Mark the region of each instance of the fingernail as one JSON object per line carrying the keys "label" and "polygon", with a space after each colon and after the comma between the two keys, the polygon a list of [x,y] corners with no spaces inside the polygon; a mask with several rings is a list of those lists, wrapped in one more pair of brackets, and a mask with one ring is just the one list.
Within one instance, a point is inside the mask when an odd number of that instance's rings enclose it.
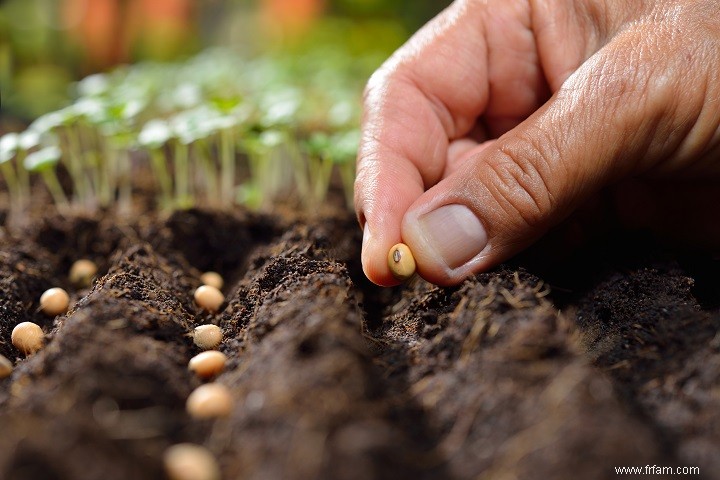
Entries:
{"label": "fingernail", "polygon": [[447,266],[451,269],[455,269],[463,265],[482,251],[487,244],[487,233],[478,218],[465,206],[456,204],[443,206],[419,217],[418,222],[424,237],[430,246]]}

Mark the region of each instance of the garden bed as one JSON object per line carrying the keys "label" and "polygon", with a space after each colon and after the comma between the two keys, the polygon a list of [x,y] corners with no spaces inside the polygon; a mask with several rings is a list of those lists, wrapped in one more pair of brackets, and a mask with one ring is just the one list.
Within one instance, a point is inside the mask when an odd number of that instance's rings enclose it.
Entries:
{"label": "garden bed", "polygon": [[[224,478],[343,479],[388,478],[610,478],[616,466],[698,466],[703,478],[720,478],[720,361],[718,261],[710,257],[669,252],[642,239],[623,239],[620,251],[609,241],[587,248],[547,269],[527,257],[473,278],[454,288],[439,288],[417,280],[390,290],[370,285],[359,266],[360,232],[351,214],[332,210],[317,218],[249,213],[239,208],[231,211],[191,210],[124,218],[110,211],[92,216],[44,214],[11,235],[6,232],[0,244],[0,353],[16,363],[12,376],[0,381],[0,479],[162,479],[163,451],[172,444],[187,442],[205,445],[218,459]],[[216,381],[229,387],[235,403],[230,417],[199,421],[186,414],[185,399],[201,382],[187,368],[188,360],[199,351],[189,334],[202,323],[216,323],[226,334],[220,348],[231,360]],[[202,313],[192,300],[201,272],[217,270],[225,279],[226,302],[218,314]],[[47,335],[46,348],[26,359],[10,344],[10,331],[22,320],[40,324]],[[65,287],[71,294],[71,311],[53,319],[38,311],[39,295],[52,286]],[[75,290],[67,280],[68,268],[78,257],[94,259],[101,271],[90,289]]]}

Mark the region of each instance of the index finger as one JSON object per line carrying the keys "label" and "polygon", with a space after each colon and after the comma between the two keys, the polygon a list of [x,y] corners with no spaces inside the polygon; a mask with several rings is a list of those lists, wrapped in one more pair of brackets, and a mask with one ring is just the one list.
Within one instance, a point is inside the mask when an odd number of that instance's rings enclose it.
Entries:
{"label": "index finger", "polygon": [[482,8],[471,8],[473,2],[456,2],[424,27],[372,76],[366,88],[361,142],[358,155],[355,188],[355,208],[364,231],[362,258],[363,270],[371,281],[386,286],[397,284],[386,264],[387,251],[401,240],[400,227],[403,216],[410,206],[425,190],[439,181],[445,168],[449,141],[467,134],[485,108],[488,98],[486,48],[482,27]]}

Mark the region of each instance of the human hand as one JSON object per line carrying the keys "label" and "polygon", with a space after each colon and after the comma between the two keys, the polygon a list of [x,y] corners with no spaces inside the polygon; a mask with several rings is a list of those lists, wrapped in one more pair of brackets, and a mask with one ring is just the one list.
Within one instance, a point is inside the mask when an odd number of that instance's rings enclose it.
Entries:
{"label": "human hand", "polygon": [[720,245],[720,222],[707,211],[720,205],[720,127],[720,5],[717,1],[663,0],[644,2],[625,0],[458,0],[408,41],[371,78],[366,89],[363,126],[355,188],[355,206],[364,234],[361,263],[368,278],[379,285],[397,284],[385,264],[389,247],[403,240],[416,257],[419,275],[432,282],[444,285],[456,284],[469,274],[488,269],[524,249],[604,189],[611,186],[623,221],[650,226],[669,234]]}

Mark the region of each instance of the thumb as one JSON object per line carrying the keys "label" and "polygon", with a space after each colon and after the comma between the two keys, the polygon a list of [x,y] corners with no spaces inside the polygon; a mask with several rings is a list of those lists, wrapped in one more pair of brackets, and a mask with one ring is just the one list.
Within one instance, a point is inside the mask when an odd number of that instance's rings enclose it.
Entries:
{"label": "thumb", "polygon": [[[627,34],[598,52],[577,70],[548,102],[522,123],[482,150],[466,158],[460,166],[417,199],[406,212],[401,225],[402,238],[414,253],[420,275],[431,282],[443,285],[457,284],[467,275],[487,269],[505,260],[531,244],[604,186],[616,179],[654,169],[681,168],[686,159],[700,154],[717,127],[716,119],[703,126],[699,120],[705,99],[692,85],[679,90],[678,80],[693,82],[687,71],[694,71],[698,82],[705,82],[704,69],[689,69],[684,55],[656,55],[658,46],[643,45],[642,36]],[[681,56],[676,65],[672,60]]]}

